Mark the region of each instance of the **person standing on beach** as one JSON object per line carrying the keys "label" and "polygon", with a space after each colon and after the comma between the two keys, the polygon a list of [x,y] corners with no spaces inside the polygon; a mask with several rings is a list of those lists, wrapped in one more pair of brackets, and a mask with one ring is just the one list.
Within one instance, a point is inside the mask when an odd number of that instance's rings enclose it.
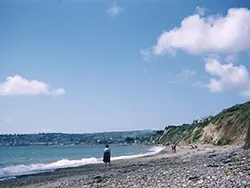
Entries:
{"label": "person standing on beach", "polygon": [[111,156],[111,152],[108,144],[105,146],[103,158],[103,162],[105,163],[105,168],[107,164],[108,162],[110,167],[111,164],[110,161]]}
{"label": "person standing on beach", "polygon": [[172,153],[176,153],[176,149],[177,143],[173,143],[171,147],[172,151]]}

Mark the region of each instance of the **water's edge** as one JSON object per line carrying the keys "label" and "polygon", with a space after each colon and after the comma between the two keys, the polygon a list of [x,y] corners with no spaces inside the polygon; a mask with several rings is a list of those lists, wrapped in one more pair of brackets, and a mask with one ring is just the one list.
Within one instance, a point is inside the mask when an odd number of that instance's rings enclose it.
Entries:
{"label": "water's edge", "polygon": [[[49,172],[53,171],[57,169],[63,168],[76,167],[85,165],[90,164],[95,164],[102,163],[102,158],[96,158],[93,157],[89,158],[83,158],[79,160],[71,160],[65,159],[57,161],[52,163],[44,164],[39,164],[23,165],[7,166],[9,167],[0,168],[0,181],[4,181],[6,180],[15,178],[19,176],[26,175],[36,174],[45,172]],[[163,147],[153,147],[147,153],[143,153],[139,154],[122,156],[112,157],[111,159],[112,161],[128,159],[136,158],[141,157],[158,154],[159,153],[165,148]]]}

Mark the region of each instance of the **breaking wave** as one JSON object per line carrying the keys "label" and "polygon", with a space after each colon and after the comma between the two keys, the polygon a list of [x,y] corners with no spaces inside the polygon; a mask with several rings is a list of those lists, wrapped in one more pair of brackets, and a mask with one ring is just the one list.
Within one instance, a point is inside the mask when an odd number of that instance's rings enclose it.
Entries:
{"label": "breaking wave", "polygon": [[[93,158],[85,158],[78,160],[72,160],[64,159],[51,163],[45,164],[41,164],[21,165],[15,165],[2,168],[0,168],[0,181],[2,181],[8,179],[15,178],[16,176],[25,175],[35,174],[37,173],[53,171],[56,169],[62,168],[75,167],[89,164],[93,164],[102,163],[102,159],[101,158],[97,158],[91,157]],[[110,159],[114,161],[116,160],[136,158],[146,156],[152,155],[156,154],[160,152],[165,148],[163,147],[153,147],[146,153],[133,155],[129,155],[113,157]]]}

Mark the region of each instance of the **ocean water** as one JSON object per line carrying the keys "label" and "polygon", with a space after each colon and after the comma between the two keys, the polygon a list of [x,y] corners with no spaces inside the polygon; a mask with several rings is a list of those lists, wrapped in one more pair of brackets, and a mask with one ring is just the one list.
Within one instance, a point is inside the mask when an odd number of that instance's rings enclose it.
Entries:
{"label": "ocean water", "polygon": [[[32,174],[41,172],[52,171],[59,168],[74,167],[89,164],[102,163],[102,159],[104,147],[102,146],[22,146],[24,147],[19,146],[17,147],[0,147],[0,180],[4,180],[15,177],[21,175],[28,174]],[[134,146],[111,146],[111,160],[134,158],[158,153],[164,148],[160,147]]]}

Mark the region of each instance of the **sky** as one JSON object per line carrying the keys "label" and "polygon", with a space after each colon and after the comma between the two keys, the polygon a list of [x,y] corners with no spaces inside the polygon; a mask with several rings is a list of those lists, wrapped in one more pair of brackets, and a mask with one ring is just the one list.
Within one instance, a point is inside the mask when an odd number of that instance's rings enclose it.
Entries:
{"label": "sky", "polygon": [[230,106],[250,100],[250,2],[246,0],[141,0],[36,0],[0,0],[0,134],[15,133],[61,132],[70,133],[78,133],[112,131],[150,129],[162,129],[167,125],[179,125],[185,123],[190,123],[195,119],[209,115],[213,115]]}

